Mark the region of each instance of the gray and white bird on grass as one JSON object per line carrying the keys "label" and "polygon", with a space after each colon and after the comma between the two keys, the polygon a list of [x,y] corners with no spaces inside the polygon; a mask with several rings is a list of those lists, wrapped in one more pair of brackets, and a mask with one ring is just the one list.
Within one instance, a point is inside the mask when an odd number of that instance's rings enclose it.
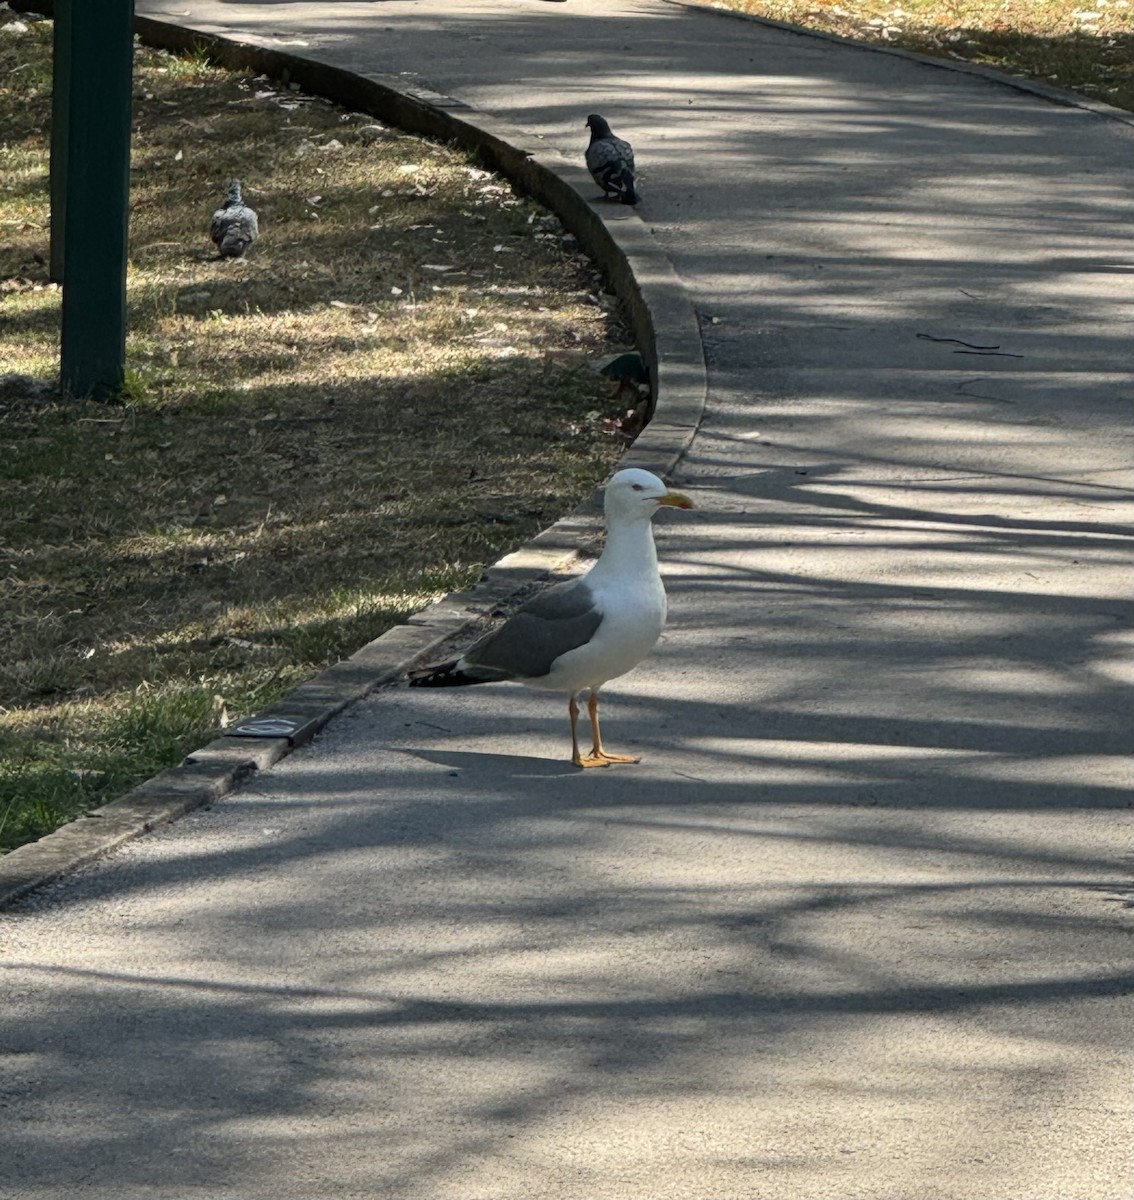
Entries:
{"label": "gray and white bird on grass", "polygon": [[243,202],[240,180],[230,180],[226,202],[213,213],[210,231],[210,236],[222,258],[241,258],[258,236],[258,218],[254,210]]}
{"label": "gray and white bird on grass", "polygon": [[[628,672],[650,653],[664,628],[667,607],[650,521],[661,505],[688,509],[694,505],[686,495],[669,489],[659,477],[635,467],[617,472],[606,485],[604,503],[608,539],[600,558],[585,576],[549,587],[525,603],[499,627],[480,639],[462,656],[439,665],[409,672],[411,687],[447,687],[509,681],[567,694],[572,740],[571,763],[583,768],[638,762],[639,757],[609,753],[603,746],[598,717],[598,692],[605,683]],[[589,691],[587,707],[594,742],[588,755],[580,752],[577,728],[580,694]]]}
{"label": "gray and white bird on grass", "polygon": [[636,176],[633,150],[628,142],[613,135],[608,123],[600,114],[589,114],[584,124],[591,129],[591,139],[585,153],[585,161],[593,179],[603,191],[605,197],[618,199],[621,203],[635,205],[639,198],[635,188]]}

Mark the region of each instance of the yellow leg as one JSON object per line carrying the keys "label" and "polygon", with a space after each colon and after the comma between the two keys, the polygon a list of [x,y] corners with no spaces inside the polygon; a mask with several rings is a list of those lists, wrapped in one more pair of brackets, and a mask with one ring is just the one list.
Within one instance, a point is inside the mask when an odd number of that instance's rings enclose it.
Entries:
{"label": "yellow leg", "polygon": [[577,731],[577,725],[579,710],[576,699],[573,694],[569,699],[568,707],[571,726],[572,746],[572,764],[580,767],[586,765],[583,761],[579,749]]}
{"label": "yellow leg", "polygon": [[584,757],[580,752],[577,733],[577,725],[579,709],[575,696],[571,696],[568,707],[571,722],[572,742],[572,764],[580,768],[595,767],[606,767],[610,763],[603,758],[597,757],[593,754]]}
{"label": "yellow leg", "polygon": [[603,748],[598,716],[598,699],[597,690],[592,689],[588,701],[588,713],[593,733],[593,744],[591,753],[584,757],[579,752],[577,738],[577,724],[578,706],[573,696],[569,704],[572,720],[573,754],[572,761],[578,767],[604,767],[614,763],[636,763],[640,761],[640,756],[618,755],[609,753]]}

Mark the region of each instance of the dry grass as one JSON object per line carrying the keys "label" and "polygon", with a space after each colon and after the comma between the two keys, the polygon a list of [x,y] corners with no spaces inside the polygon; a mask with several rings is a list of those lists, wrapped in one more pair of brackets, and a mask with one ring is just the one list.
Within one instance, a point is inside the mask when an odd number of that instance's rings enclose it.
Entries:
{"label": "dry grass", "polygon": [[1122,108],[1134,110],[1134,37],[1131,25],[1131,0],[867,0],[715,0],[719,6],[855,38],[940,57],[980,63],[1074,91]]}
{"label": "dry grass", "polygon": [[[615,304],[557,221],[464,156],[273,84],[216,70],[198,55],[180,59],[138,48],[136,62],[126,403],[61,402],[47,384],[57,373],[60,293],[48,280],[47,128],[51,23],[20,18],[28,29],[0,34],[0,358],[5,370],[44,384],[10,380],[0,391],[0,638],[0,847],[17,845],[106,800],[202,742],[222,719],[255,711],[302,678],[362,645],[569,510],[609,470],[620,448],[602,426],[613,401],[591,363],[629,343]],[[209,217],[234,174],[261,218],[261,237],[246,260],[218,262],[207,239]]]}

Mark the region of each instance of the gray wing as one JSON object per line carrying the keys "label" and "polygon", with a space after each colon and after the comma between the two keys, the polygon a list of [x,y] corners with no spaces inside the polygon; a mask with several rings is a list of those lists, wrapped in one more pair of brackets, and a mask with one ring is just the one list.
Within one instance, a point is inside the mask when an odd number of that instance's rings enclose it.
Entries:
{"label": "gray wing", "polygon": [[243,222],[249,236],[254,240],[258,235],[258,218],[256,212],[248,206],[243,206]]}
{"label": "gray wing", "polygon": [[258,235],[258,221],[257,214],[245,204],[227,206],[216,211],[213,216],[210,233],[211,240],[222,250],[237,250],[241,252],[255,241]]}
{"label": "gray wing", "polygon": [[613,138],[618,157],[625,169],[632,175],[635,173],[635,163],[633,151],[630,143],[622,139],[617,138]]}
{"label": "gray wing", "polygon": [[588,147],[585,158],[592,177],[604,193],[632,194],[635,180],[634,159],[630,144],[621,139],[611,137],[596,141]]}
{"label": "gray wing", "polygon": [[213,242],[218,243],[223,236],[228,224],[228,212],[224,207],[214,212],[211,223],[210,232],[210,237]]}
{"label": "gray wing", "polygon": [[602,615],[584,578],[558,584],[536,595],[513,614],[501,627],[482,638],[462,658],[462,665],[476,674],[483,672],[486,680],[533,679],[547,675],[558,657],[587,643],[601,624]]}
{"label": "gray wing", "polygon": [[634,173],[634,158],[632,149],[629,143],[622,139],[612,137],[597,140],[588,147],[585,154],[585,161],[592,173],[610,171],[627,170]]}

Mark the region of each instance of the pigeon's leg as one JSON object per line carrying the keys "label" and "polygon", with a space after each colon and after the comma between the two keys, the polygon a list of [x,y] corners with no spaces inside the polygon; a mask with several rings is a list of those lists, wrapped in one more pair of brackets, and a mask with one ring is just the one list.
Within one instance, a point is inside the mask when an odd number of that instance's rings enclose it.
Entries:
{"label": "pigeon's leg", "polygon": [[590,692],[587,707],[593,734],[593,745],[591,753],[577,765],[590,766],[603,766],[613,763],[636,763],[640,761],[640,756],[611,754],[603,749],[598,714],[598,688],[593,688]]}

